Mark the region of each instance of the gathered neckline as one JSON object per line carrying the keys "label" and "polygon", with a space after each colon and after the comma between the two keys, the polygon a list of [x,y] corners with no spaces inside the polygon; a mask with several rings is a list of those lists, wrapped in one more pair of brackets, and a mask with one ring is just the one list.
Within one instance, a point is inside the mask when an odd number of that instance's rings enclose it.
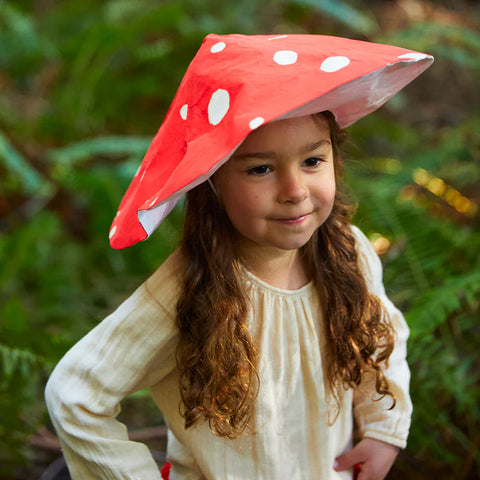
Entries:
{"label": "gathered neckline", "polygon": [[300,288],[291,290],[289,289],[284,289],[273,286],[257,277],[242,264],[242,271],[249,281],[256,286],[261,289],[277,295],[286,296],[298,296],[303,295],[306,293],[310,293],[314,288],[314,284],[313,280],[311,280]]}

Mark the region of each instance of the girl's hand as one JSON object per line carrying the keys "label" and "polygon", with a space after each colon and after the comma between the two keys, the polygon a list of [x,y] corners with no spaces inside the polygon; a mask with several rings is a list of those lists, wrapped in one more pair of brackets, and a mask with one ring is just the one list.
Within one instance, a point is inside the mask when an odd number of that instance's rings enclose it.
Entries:
{"label": "girl's hand", "polygon": [[397,447],[381,441],[368,438],[362,440],[353,448],[345,454],[337,458],[334,465],[334,470],[339,471],[343,471],[352,468],[357,464],[360,470],[357,480],[383,480],[386,476],[397,456],[400,449]]}

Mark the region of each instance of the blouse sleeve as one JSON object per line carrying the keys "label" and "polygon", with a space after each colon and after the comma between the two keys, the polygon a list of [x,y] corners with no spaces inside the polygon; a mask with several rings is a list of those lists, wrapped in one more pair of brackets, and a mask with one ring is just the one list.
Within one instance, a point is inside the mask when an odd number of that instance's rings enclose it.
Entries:
{"label": "blouse sleeve", "polygon": [[406,359],[406,348],[409,330],[402,313],[396,308],[386,295],[382,280],[382,263],[367,238],[357,227],[352,227],[357,241],[357,249],[359,265],[366,279],[369,290],[380,299],[392,323],[395,334],[395,345],[384,373],[390,388],[396,398],[396,404],[394,408],[389,410],[392,404],[392,398],[387,396],[380,400],[374,401],[378,396],[375,389],[375,384],[372,380],[364,382],[354,393],[354,413],[359,433],[362,438],[367,437],[383,441],[405,449],[412,413],[412,405],[409,394],[410,371]]}
{"label": "blouse sleeve", "polygon": [[71,476],[75,480],[97,479],[126,480],[161,480],[159,470],[145,445],[128,440],[127,427],[115,419],[120,411],[120,401],[128,394],[157,383],[175,368],[175,350],[177,336],[174,317],[177,282],[171,267],[173,260],[171,256],[155,274],[116,310],[75,345],[63,358],[56,367],[47,384],[45,395],[48,409],[61,443]]}

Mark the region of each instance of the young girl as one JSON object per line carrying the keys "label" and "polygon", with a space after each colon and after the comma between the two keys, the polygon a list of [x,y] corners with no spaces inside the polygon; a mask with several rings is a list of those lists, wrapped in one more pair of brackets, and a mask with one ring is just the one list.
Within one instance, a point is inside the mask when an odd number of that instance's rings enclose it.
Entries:
{"label": "young girl", "polygon": [[[267,36],[209,35],[191,64],[170,109],[120,207],[110,233],[112,247],[121,248],[148,237],[183,193],[188,191],[183,239],[180,246],[137,291],[66,354],[51,376],[46,389],[47,404],[73,479],[160,479],[160,474],[145,445],[129,441],[125,427],[116,420],[122,397],[147,386],[169,425],[168,453],[171,479],[311,479],[332,480],[351,479],[354,466],[360,469],[359,480],[384,479],[400,448],[405,448],[410,420],[409,373],[405,358],[408,329],[403,318],[384,293],[380,261],[364,235],[350,223],[351,210],[338,189],[342,168],[340,149],[344,127],[381,105],[432,62],[429,56],[394,47],[313,35]],[[353,446],[354,422],[360,440]]]}

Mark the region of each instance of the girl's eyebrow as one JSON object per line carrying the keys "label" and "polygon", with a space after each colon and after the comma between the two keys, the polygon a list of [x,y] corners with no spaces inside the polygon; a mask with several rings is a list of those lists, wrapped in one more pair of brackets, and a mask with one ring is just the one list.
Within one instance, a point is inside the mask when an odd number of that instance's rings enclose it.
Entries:
{"label": "girl's eyebrow", "polygon": [[[238,160],[240,161],[249,158],[270,159],[276,156],[276,152],[272,151],[267,151],[263,152],[247,152],[235,154],[231,158],[231,160]],[[300,147],[300,152],[304,154],[309,153],[319,148],[324,144],[331,145],[331,141],[328,139],[323,139],[319,141],[312,144],[308,144],[301,148]]]}
{"label": "girl's eyebrow", "polygon": [[331,145],[331,141],[328,139],[323,139],[321,140],[305,147],[304,152],[307,153],[315,150],[324,144],[329,145]]}
{"label": "girl's eyebrow", "polygon": [[267,152],[269,151],[265,152],[247,152],[243,153],[235,154],[231,157],[231,160],[239,161],[244,160],[250,158],[266,159],[270,159],[274,157],[276,153],[272,152]]}

